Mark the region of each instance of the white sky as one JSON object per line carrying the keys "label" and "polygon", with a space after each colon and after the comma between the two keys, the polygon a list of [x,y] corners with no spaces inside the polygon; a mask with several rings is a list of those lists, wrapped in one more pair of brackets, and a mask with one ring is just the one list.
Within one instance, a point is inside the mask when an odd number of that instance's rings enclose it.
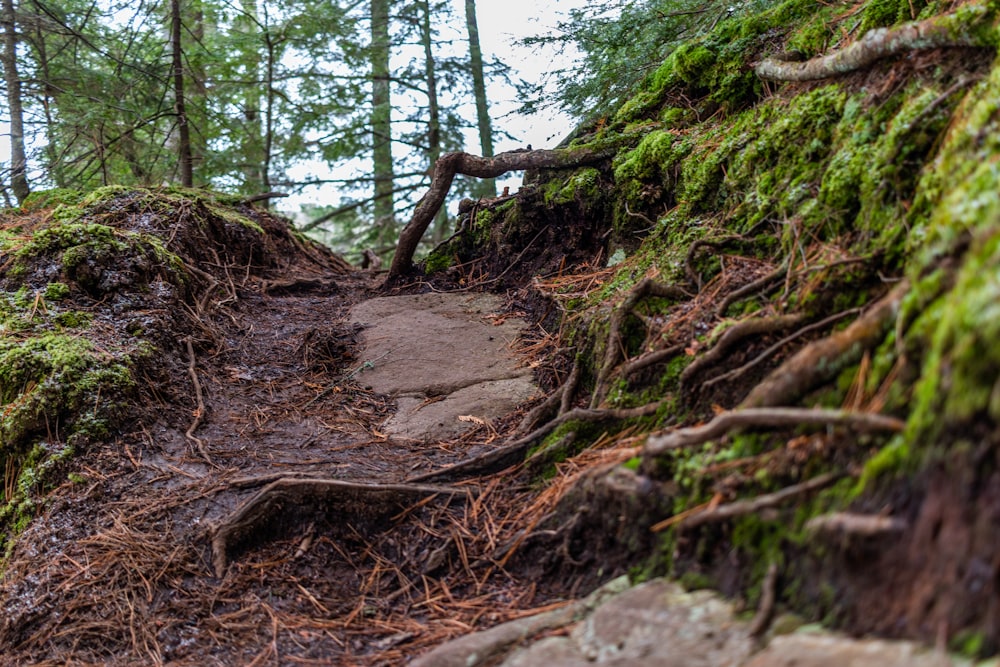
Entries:
{"label": "white sky", "polygon": [[[533,82],[539,81],[547,71],[569,64],[557,52],[536,53],[515,43],[525,37],[548,33],[554,28],[560,14],[593,3],[583,0],[478,0],[477,11],[481,43],[485,53],[495,54],[514,69],[514,75]],[[498,143],[497,152],[529,144],[535,147],[550,147],[559,141],[573,129],[573,122],[565,115],[547,111],[530,117],[521,115],[503,116],[518,106],[510,101],[513,91],[506,91],[500,86],[493,85],[489,92],[494,109],[492,116],[497,127],[517,137],[518,143]]]}
{"label": "white sky", "polygon": [[[495,55],[512,68],[512,77],[538,82],[547,71],[565,66],[571,58],[552,52],[534,52],[515,43],[521,38],[549,32],[556,24],[560,15],[588,4],[587,0],[477,0],[477,12],[480,37],[485,59],[489,60]],[[512,135],[514,140],[498,138],[495,147],[496,152],[522,147],[530,143],[534,148],[552,147],[572,130],[574,123],[572,119],[553,110],[543,111],[533,116],[526,116],[512,112],[518,107],[513,88],[494,82],[488,82],[488,94],[495,131]],[[331,203],[329,194],[312,193],[301,197],[292,197],[281,202],[286,210],[298,209],[299,204],[308,201]],[[0,162],[9,165],[10,152],[8,123],[0,122]],[[478,153],[478,141],[474,131],[467,140],[469,151]],[[464,0],[456,0],[457,16],[464,18]],[[509,179],[500,183],[516,186],[518,179]]]}

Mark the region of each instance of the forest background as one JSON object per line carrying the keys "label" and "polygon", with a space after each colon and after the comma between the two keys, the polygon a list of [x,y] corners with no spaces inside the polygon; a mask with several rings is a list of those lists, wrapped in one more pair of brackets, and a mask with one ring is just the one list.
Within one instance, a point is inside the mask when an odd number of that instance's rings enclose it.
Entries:
{"label": "forest background", "polygon": [[[347,254],[367,247],[389,254],[399,229],[429,181],[430,166],[443,151],[464,150],[485,155],[530,144],[525,129],[547,113],[534,135],[549,141],[568,133],[586,110],[610,108],[662,57],[672,41],[666,33],[695,22],[680,2],[533,2],[477,3],[473,0],[176,0],[133,2],[90,0],[2,0],[4,107],[0,119],[8,124],[11,152],[0,166],[0,187],[5,206],[21,203],[31,190],[58,188],[85,190],[108,185],[139,186],[188,185],[250,197],[276,192],[293,195],[281,208],[295,217],[299,226]],[[453,197],[495,195],[496,183],[467,181],[454,190]],[[444,212],[428,240],[438,241],[448,232]]]}

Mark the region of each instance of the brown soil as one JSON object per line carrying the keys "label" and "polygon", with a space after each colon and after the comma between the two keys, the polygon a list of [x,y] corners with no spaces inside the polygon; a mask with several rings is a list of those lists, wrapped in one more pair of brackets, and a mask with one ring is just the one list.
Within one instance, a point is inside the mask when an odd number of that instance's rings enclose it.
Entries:
{"label": "brown soil", "polygon": [[[388,439],[377,427],[392,410],[388,399],[365,389],[356,377],[358,333],[345,316],[351,305],[376,294],[373,274],[346,272],[343,263],[320,249],[295,242],[278,220],[255,213],[275,244],[262,250],[254,233],[240,239],[233,225],[219,221],[216,228],[152,217],[174,250],[203,268],[204,278],[188,292],[163,290],[141,305],[146,324],[155,330],[162,351],[140,371],[145,379],[126,425],[112,441],[96,443],[68,465],[73,478],[52,491],[42,513],[19,538],[6,567],[1,595],[0,664],[318,664],[339,665],[400,664],[424,648],[469,629],[510,619],[553,600],[562,583],[541,594],[537,582],[504,567],[513,547],[517,512],[534,493],[497,476],[462,485],[474,498],[443,497],[373,506],[355,503],[329,505],[308,496],[296,504],[272,508],[271,518],[234,546],[224,577],[215,576],[210,547],[211,529],[274,478],[307,477],[386,485],[457,461],[488,446],[517,424],[517,415],[469,431],[453,441],[428,445]],[[128,307],[117,322],[106,305],[131,297],[134,283],[75,296],[77,306],[108,318],[107,341],[126,336],[119,325],[141,316]],[[144,220],[128,201],[118,201],[103,221],[132,229]],[[200,410],[187,343],[190,338],[203,405]],[[156,279],[142,275],[132,283]]]}
{"label": "brown soil", "polygon": [[[202,268],[197,281],[178,287],[159,274],[154,261],[102,268],[98,257],[73,277],[75,306],[93,313],[108,347],[124,342],[138,326],[155,341],[159,353],[138,370],[143,381],[115,438],[94,443],[73,459],[38,517],[19,538],[5,568],[0,597],[0,664],[398,665],[449,638],[561,604],[655,555],[666,542],[648,527],[671,513],[676,490],[669,474],[636,474],[616,465],[639,455],[643,433],[595,425],[549,483],[537,485],[540,470],[552,471],[551,461],[530,460],[524,467],[456,482],[454,490],[418,500],[394,489],[407,480],[467,459],[515,439],[525,408],[445,442],[395,441],[378,430],[393,406],[359,381],[359,332],[346,315],[351,305],[381,293],[376,275],[353,271],[332,255],[295,239],[280,220],[254,212],[265,238],[202,211],[150,213],[124,195],[96,213],[107,225],[154,229],[188,262]],[[905,515],[914,528],[903,542],[830,547],[825,561],[789,550],[786,579],[814,584],[815,589],[778,592],[782,602],[819,618],[829,613],[850,629],[926,639],[961,628],[996,625],[995,493],[997,463],[985,455],[955,461],[955,470],[932,470],[913,487],[903,481],[863,510]],[[418,282],[408,290],[476,287],[483,275],[505,276],[478,287],[507,290],[510,307],[538,325],[522,337],[519,351],[539,363],[535,376],[547,392],[570,376],[571,354],[558,346],[556,299],[593,289],[607,272],[593,269],[604,250],[599,237],[567,217],[558,222],[578,235],[537,236],[538,252],[500,254],[509,264],[470,265],[478,275],[451,273],[452,284]],[[786,448],[738,470],[720,467],[714,487],[720,498],[735,497],[760,471],[779,484],[793,484],[813,457],[848,471],[864,460],[866,449],[845,432],[802,438],[789,429]],[[670,546],[674,573],[708,573],[721,590],[738,596],[753,587],[760,564],[735,547],[725,525],[681,536]],[[211,547],[214,530],[272,481],[317,478],[381,487],[382,495],[308,491],[273,498],[261,521],[229,545],[224,573],[218,577]],[[750,282],[774,267],[730,261],[731,268],[693,300],[675,305],[662,330],[685,345],[713,324],[719,296]],[[686,399],[692,408],[734,402],[758,381],[765,368]],[[699,372],[699,384],[744,363],[783,334],[774,333],[742,343],[738,353]],[[60,271],[54,259],[20,280],[39,290]],[[839,599],[813,607],[825,588],[839,592]],[[561,242],[576,246],[566,263],[557,258]],[[533,289],[526,284],[535,271],[549,275]],[[587,400],[571,392],[568,408],[582,408]],[[650,366],[631,382],[663,371]],[[635,335],[629,357],[643,352]]]}

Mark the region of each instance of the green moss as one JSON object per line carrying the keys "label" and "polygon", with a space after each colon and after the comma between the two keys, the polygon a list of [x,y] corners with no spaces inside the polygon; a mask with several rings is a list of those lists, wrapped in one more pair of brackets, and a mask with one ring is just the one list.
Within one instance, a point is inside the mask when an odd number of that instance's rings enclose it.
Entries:
{"label": "green moss", "polygon": [[50,283],[46,285],[44,293],[44,298],[49,301],[56,301],[64,299],[68,297],[70,293],[70,287],[64,283]]}
{"label": "green moss", "polygon": [[688,591],[692,591],[712,588],[716,585],[712,578],[702,573],[691,571],[682,573],[677,582]]}
{"label": "green moss", "polygon": [[986,638],[983,632],[970,630],[966,629],[959,632],[949,640],[949,649],[966,658],[974,659],[986,657],[986,650],[987,643]]}
{"label": "green moss", "polygon": [[861,35],[869,30],[877,28],[890,26],[898,23],[915,20],[919,17],[921,12],[927,5],[926,0],[869,0],[865,5],[861,17],[859,31]]}
{"label": "green moss", "polygon": [[52,208],[60,205],[71,206],[78,206],[85,196],[80,191],[63,188],[54,189],[32,192],[25,200],[22,205],[22,209],[28,211]]}
{"label": "green moss", "polygon": [[559,206],[577,202],[595,201],[601,194],[600,186],[601,178],[600,172],[594,168],[586,168],[577,171],[564,179],[554,179],[546,185],[543,196],[546,206]]}
{"label": "green moss", "polygon": [[826,52],[828,46],[835,33],[836,24],[831,20],[831,14],[835,7],[831,6],[822,9],[810,20],[790,34],[786,42],[787,51],[798,53],[804,58],[811,58]]}
{"label": "green moss", "polygon": [[424,269],[425,273],[430,274],[446,269],[455,263],[454,254],[447,248],[436,249],[429,254],[424,262]]}
{"label": "green moss", "polygon": [[661,100],[661,96],[658,92],[650,91],[641,91],[636,95],[621,106],[613,118],[612,123],[618,125],[626,125],[649,115],[652,109],[659,105]]}
{"label": "green moss", "polygon": [[104,202],[124,194],[130,194],[136,192],[149,192],[144,190],[135,188],[131,188],[119,185],[110,185],[97,188],[89,192],[80,203],[84,206],[90,206],[100,202]]}
{"label": "green moss", "polygon": [[62,311],[52,315],[52,321],[64,328],[82,328],[90,325],[93,319],[93,314],[82,311]]}
{"label": "green moss", "polygon": [[703,44],[687,42],[673,52],[673,71],[682,81],[693,87],[706,87],[712,82],[712,66],[717,62],[717,56],[715,52]]}

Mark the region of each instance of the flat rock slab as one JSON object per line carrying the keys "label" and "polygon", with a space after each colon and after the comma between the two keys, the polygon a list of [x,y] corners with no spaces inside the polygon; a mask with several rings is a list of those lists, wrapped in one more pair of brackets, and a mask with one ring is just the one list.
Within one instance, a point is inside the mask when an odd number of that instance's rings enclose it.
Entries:
{"label": "flat rock slab", "polygon": [[488,420],[504,415],[537,394],[529,369],[519,363],[509,347],[526,326],[523,320],[501,315],[502,300],[494,295],[459,293],[431,293],[427,294],[377,298],[357,304],[351,311],[352,321],[363,326],[363,348],[357,379],[376,392],[397,398],[398,412],[382,427],[389,436],[425,441],[449,439],[474,426],[476,419]]}
{"label": "flat rock slab", "polygon": [[[730,603],[711,591],[688,592],[675,583],[660,579],[630,587],[625,578],[611,582],[585,599],[569,603],[560,609],[522,618],[450,641],[413,660],[410,667],[584,667],[595,665],[629,667],[972,667],[970,662],[930,650],[912,642],[872,640],[857,640],[805,627],[794,634],[772,637],[763,648],[749,637],[749,621],[736,617]],[[997,667],[995,660],[976,667]]]}

